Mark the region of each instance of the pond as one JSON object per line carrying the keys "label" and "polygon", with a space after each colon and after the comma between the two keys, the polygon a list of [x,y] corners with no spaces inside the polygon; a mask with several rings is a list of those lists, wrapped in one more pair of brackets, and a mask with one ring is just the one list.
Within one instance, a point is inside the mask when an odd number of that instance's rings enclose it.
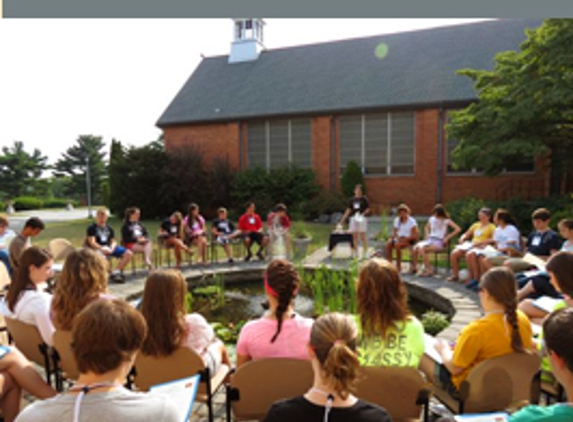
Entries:
{"label": "pond", "polygon": [[[224,325],[235,324],[259,317],[264,311],[263,304],[266,300],[263,283],[262,280],[228,283],[222,288],[218,287],[223,283],[208,286],[203,293],[210,293],[204,296],[200,288],[196,290],[191,289],[193,296],[193,311],[201,313],[210,322],[219,322]],[[294,302],[295,311],[301,315],[311,317],[315,316],[314,302],[308,289],[301,289]],[[422,314],[430,309],[429,305],[410,297],[409,306],[413,314],[420,319]]]}

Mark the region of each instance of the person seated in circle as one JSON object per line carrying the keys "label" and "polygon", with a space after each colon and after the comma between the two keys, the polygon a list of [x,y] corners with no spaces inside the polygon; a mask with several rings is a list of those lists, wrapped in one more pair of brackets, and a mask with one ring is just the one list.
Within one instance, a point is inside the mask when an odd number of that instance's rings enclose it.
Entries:
{"label": "person seated in circle", "polygon": [[22,389],[39,399],[47,399],[54,396],[58,393],[43,380],[31,362],[16,348],[0,345],[0,408],[2,412],[3,421],[10,422],[15,420],[20,411],[20,407],[22,402]]}
{"label": "person seated in circle", "polygon": [[513,256],[519,256],[521,252],[521,236],[510,213],[504,209],[497,209],[494,215],[494,222],[496,225],[492,239],[488,243],[489,247],[482,249],[477,249],[470,253],[466,254],[466,260],[471,273],[475,275],[475,279],[465,286],[471,289],[473,285],[477,286],[479,280],[484,273],[492,267],[502,265],[505,260]]}
{"label": "person seated in circle", "polygon": [[47,280],[53,276],[52,266],[53,262],[52,256],[47,250],[32,246],[24,251],[20,258],[20,268],[15,275],[14,279],[10,285],[7,295],[0,301],[0,313],[7,317],[12,318],[37,327],[43,340],[48,346],[52,346],[52,337],[55,330],[49,315],[52,295],[45,291]]}
{"label": "person seated in circle", "polygon": [[183,241],[184,237],[183,218],[182,214],[178,211],[173,213],[170,217],[161,223],[159,237],[166,247],[171,247],[174,249],[176,268],[180,268],[182,257],[181,251],[185,251],[187,254],[191,254],[191,250]]}
{"label": "person seated in circle", "polygon": [[[425,270],[418,275],[429,277],[434,275],[434,269],[430,262],[429,253],[440,251],[446,247],[451,239],[460,233],[461,229],[450,217],[448,213],[442,204],[436,204],[433,209],[432,214],[425,226],[425,239],[414,246],[412,253],[412,270],[416,269],[419,255],[422,255]],[[452,231],[448,233],[450,227]]]}
{"label": "person seated in circle", "polygon": [[109,216],[107,209],[98,209],[96,213],[96,221],[87,228],[85,246],[95,250],[107,257],[119,258],[116,269],[111,273],[111,277],[114,281],[121,282],[125,282],[125,278],[122,271],[132,258],[132,252],[122,246],[117,245],[115,239],[115,234],[113,228],[107,223]]}
{"label": "person seated in circle", "polygon": [[102,421],[181,422],[177,406],[169,396],[135,392],[127,389],[123,386],[145,337],[147,329],[144,319],[141,314],[125,301],[116,299],[108,301],[96,301],[88,306],[78,314],[72,330],[72,351],[80,373],[77,382],[66,391],[49,400],[37,401],[25,408],[18,418],[18,422],[89,421]]}
{"label": "person seated in circle", "polygon": [[45,228],[44,222],[39,217],[30,217],[24,224],[24,226],[20,232],[11,240],[9,248],[9,259],[12,270],[12,274],[18,270],[20,257],[25,249],[31,246],[31,239],[39,235]]}
{"label": "person seated in circle", "polygon": [[9,228],[9,222],[7,218],[0,216],[0,261],[5,265],[9,275],[11,278],[13,273],[12,268],[10,261],[8,249],[11,241],[16,235],[14,231]]}
{"label": "person seated in circle", "polygon": [[[273,211],[267,215],[267,229],[269,237],[269,248],[272,252],[273,255],[278,254],[277,258],[281,257],[285,258],[291,255],[290,250],[291,239],[290,234],[291,221],[287,213],[287,209],[286,205],[280,203],[275,206]],[[277,243],[282,242],[283,250],[276,251]]]}
{"label": "person seated in circle", "polygon": [[54,327],[60,330],[71,331],[75,316],[92,302],[102,299],[109,300],[114,298],[107,293],[107,262],[102,255],[88,248],[84,248],[72,252],[67,256],[55,287],[52,299],[50,314]]}
{"label": "person seated in circle", "polygon": [[[561,300],[557,301],[553,310],[569,307],[573,306],[573,252],[560,251],[550,257],[546,266],[546,271],[549,277],[550,282],[553,288],[560,294]],[[525,313],[529,317],[532,322],[540,324],[549,313],[548,311],[535,306],[533,299],[523,299],[519,304],[519,309]]]}
{"label": "person seated in circle", "polygon": [[153,247],[152,241],[150,239],[147,231],[143,224],[140,222],[141,213],[140,209],[136,207],[130,207],[126,209],[124,223],[122,227],[122,241],[125,247],[134,253],[143,253],[145,262],[149,271],[155,269],[152,261]]}
{"label": "person seated in circle", "polygon": [[[555,312],[551,314],[545,319],[543,324],[544,342],[543,354],[548,357],[551,369],[557,380],[564,388],[568,398],[573,397],[573,345],[570,339],[571,327],[573,327],[573,308],[567,308]],[[509,422],[567,422],[573,420],[573,406],[563,403],[560,403],[549,406],[541,406],[531,405],[523,408],[511,415]]]}
{"label": "person seated in circle", "polygon": [[212,234],[214,237],[217,244],[221,245],[225,252],[229,263],[233,263],[234,261],[232,257],[230,244],[228,243],[232,240],[238,238],[241,234],[240,230],[236,230],[233,222],[228,219],[228,213],[226,208],[220,207],[217,213],[218,217],[212,222]]}
{"label": "person seated in circle", "polygon": [[261,218],[255,211],[255,204],[249,201],[246,205],[246,212],[239,218],[238,226],[241,231],[247,251],[245,261],[249,261],[252,257],[251,248],[254,242],[260,246],[256,254],[260,260],[264,260],[263,250],[268,243],[268,236],[265,236],[263,232],[263,226]]}
{"label": "person seated in circle", "polygon": [[[393,250],[396,249],[396,267],[401,271],[402,253],[402,249],[407,249],[413,246],[419,239],[420,235],[418,225],[416,221],[411,215],[411,209],[405,204],[400,204],[397,209],[397,217],[394,219],[392,235],[386,244],[386,258],[391,264],[393,261]],[[416,266],[412,264],[409,271],[416,274]]]}
{"label": "person seated in circle", "polygon": [[360,269],[357,287],[357,322],[359,329],[359,360],[362,365],[379,366],[418,367],[425,348],[424,335],[424,330],[420,321],[409,311],[407,303],[407,291],[396,268],[389,262],[380,258],[372,258],[364,263]]}
{"label": "person seated in circle", "polygon": [[207,236],[205,219],[199,214],[199,206],[193,202],[188,209],[188,213],[183,222],[187,241],[188,244],[195,246],[198,250],[198,254],[201,260],[200,262],[203,266],[207,264],[206,256],[207,248]]}
{"label": "person seated in circle", "polygon": [[534,346],[532,339],[532,328],[530,322],[525,314],[517,309],[517,294],[515,277],[510,269],[503,267],[494,267],[484,274],[480,282],[479,291],[480,301],[486,315],[463,328],[453,348],[448,341],[436,339],[435,348],[441,358],[441,363],[433,360],[428,354],[424,354],[421,361],[421,369],[433,383],[448,391],[454,398],[459,396],[458,388],[474,366],[485,360],[515,352],[526,353],[531,353]]}
{"label": "person seated in circle", "polygon": [[352,317],[338,313],[330,313],[319,317],[313,325],[308,343],[308,352],[310,356],[314,375],[313,385],[304,395],[276,402],[270,408],[263,422],[289,422],[293,421],[306,422],[324,421],[329,422],[391,422],[392,418],[383,408],[360,399],[352,394],[353,385],[357,380],[359,372],[359,363],[357,355],[357,330]]}
{"label": "person seated in circle", "polygon": [[300,277],[294,265],[286,260],[273,260],[267,267],[264,276],[265,295],[268,301],[268,309],[260,318],[246,323],[241,330],[237,343],[237,368],[248,361],[262,358],[275,357],[284,357],[302,359],[309,359],[307,345],[311,327],[313,323],[313,319],[300,316],[295,312],[293,303],[301,282]]}
{"label": "person seated in circle", "polygon": [[146,355],[159,357],[172,355],[179,347],[186,347],[198,353],[203,359],[211,374],[216,374],[223,363],[231,366],[225,346],[216,336],[213,329],[203,316],[198,313],[187,314],[186,307],[187,284],[180,271],[174,270],[158,270],[147,277],[140,309],[147,323],[148,332],[140,351]]}
{"label": "person seated in circle", "polygon": [[[546,208],[539,208],[534,211],[531,216],[534,229],[527,237],[526,246],[526,252],[534,255],[546,261],[550,256],[561,249],[563,241],[557,233],[549,227],[551,214]],[[507,266],[517,273],[531,269],[534,266],[526,260],[519,258],[510,258],[504,261],[503,265]]]}
{"label": "person seated in circle", "polygon": [[[478,212],[478,221],[470,226],[468,230],[460,236],[458,244],[450,254],[450,262],[452,270],[451,276],[447,278],[447,281],[459,281],[459,260],[474,249],[479,249],[484,248],[493,237],[495,226],[492,222],[492,213],[491,209],[483,207]],[[476,278],[475,274],[469,273],[470,280]]]}

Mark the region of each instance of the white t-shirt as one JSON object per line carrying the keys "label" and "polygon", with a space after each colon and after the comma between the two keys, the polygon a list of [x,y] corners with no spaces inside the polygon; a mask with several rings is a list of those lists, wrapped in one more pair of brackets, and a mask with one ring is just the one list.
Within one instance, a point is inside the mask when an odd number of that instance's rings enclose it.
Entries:
{"label": "white t-shirt", "polygon": [[0,302],[0,313],[3,315],[37,327],[40,333],[42,338],[47,345],[52,346],[52,337],[55,329],[50,318],[50,310],[52,295],[43,291],[31,290],[25,290],[16,304],[14,312],[11,312],[5,299]]}
{"label": "white t-shirt", "polygon": [[411,232],[412,228],[417,226],[416,220],[412,217],[408,215],[406,222],[401,222],[400,218],[396,217],[394,221],[394,228],[397,229],[397,237],[405,237],[407,238],[411,236]]}
{"label": "white t-shirt", "polygon": [[503,228],[499,226],[496,227],[493,235],[493,239],[496,243],[497,249],[506,249],[510,243],[514,247],[520,249],[520,233],[514,225],[507,225]]}
{"label": "white t-shirt", "polygon": [[434,216],[431,216],[428,221],[430,228],[430,232],[429,237],[432,238],[439,239],[443,240],[446,236],[448,229],[448,227],[450,220],[446,218],[438,218]]}

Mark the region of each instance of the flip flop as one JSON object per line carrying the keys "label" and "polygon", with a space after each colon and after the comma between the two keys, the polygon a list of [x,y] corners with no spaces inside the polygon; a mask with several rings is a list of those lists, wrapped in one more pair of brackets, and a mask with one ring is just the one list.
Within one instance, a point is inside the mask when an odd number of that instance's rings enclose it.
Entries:
{"label": "flip flop", "polygon": [[447,278],[446,277],[446,281],[451,282],[457,282],[459,281],[459,277],[451,276]]}

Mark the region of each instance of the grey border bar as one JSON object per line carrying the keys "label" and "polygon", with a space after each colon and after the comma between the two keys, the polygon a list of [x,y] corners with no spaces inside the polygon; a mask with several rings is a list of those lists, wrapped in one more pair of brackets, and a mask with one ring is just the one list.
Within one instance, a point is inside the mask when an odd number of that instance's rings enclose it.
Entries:
{"label": "grey border bar", "polygon": [[573,17],[573,2],[566,0],[521,0],[517,2],[508,0],[487,0],[471,1],[449,0],[334,0],[188,0],[3,0],[3,18],[169,18],[258,17],[359,18],[365,17],[396,18],[406,17],[443,18],[480,18]]}

